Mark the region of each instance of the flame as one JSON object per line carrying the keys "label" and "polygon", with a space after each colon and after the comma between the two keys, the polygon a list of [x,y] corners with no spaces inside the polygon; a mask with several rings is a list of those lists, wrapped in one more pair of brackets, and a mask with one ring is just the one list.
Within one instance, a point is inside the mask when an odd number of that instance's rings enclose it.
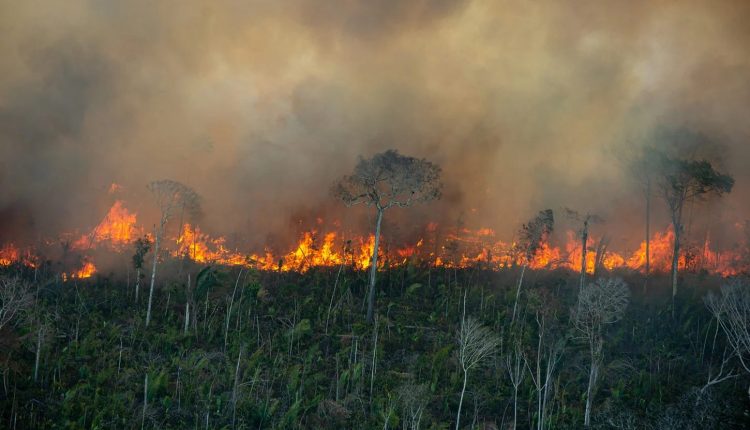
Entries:
{"label": "flame", "polygon": [[[445,268],[466,268],[479,265],[489,269],[500,269],[528,264],[531,269],[551,269],[562,268],[579,273],[582,265],[582,244],[577,234],[568,231],[564,242],[558,246],[544,238],[528,261],[522,249],[514,242],[505,242],[495,238],[495,231],[489,228],[471,229],[440,229],[438,223],[430,222],[425,225],[425,237],[401,247],[394,247],[381,237],[378,259],[379,268],[413,262]],[[375,239],[373,235],[346,237],[338,231],[323,231],[324,219],[316,218],[315,229],[301,232],[297,242],[285,252],[266,249],[259,253],[251,253],[229,248],[225,237],[213,237],[192,224],[184,224],[176,237],[167,238],[165,242],[173,257],[189,259],[198,263],[251,267],[263,270],[304,272],[316,267],[331,267],[346,265],[358,270],[367,270],[371,265]],[[123,201],[117,200],[97,226],[74,242],[71,249],[87,253],[95,249],[104,248],[124,253],[145,230],[137,224],[137,215],[126,208]],[[701,246],[686,244],[679,258],[679,269],[705,270],[725,277],[747,272],[748,243],[733,250],[717,251],[711,248],[711,241],[707,238]],[[604,255],[597,255],[597,237],[590,236],[587,243],[586,273],[594,273],[598,261],[606,270],[625,269],[639,271],[645,271],[645,240],[632,254],[622,254],[604,249]],[[670,272],[674,234],[671,228],[654,234],[650,241],[651,271],[656,272]],[[0,267],[20,263],[30,267],[37,267],[39,261],[30,248],[22,250],[10,243],[0,247]],[[97,271],[90,255],[84,255],[84,266],[71,274],[64,274],[66,278],[89,278]],[[340,222],[327,224],[340,229]],[[116,191],[120,187],[113,184],[112,189]]]}
{"label": "flame", "polygon": [[136,226],[137,218],[136,214],[132,213],[125,208],[122,200],[117,200],[110,209],[102,221],[88,234],[84,235],[72,244],[73,249],[82,250],[93,248],[100,244],[106,243],[112,248],[121,248],[131,243],[143,230]]}

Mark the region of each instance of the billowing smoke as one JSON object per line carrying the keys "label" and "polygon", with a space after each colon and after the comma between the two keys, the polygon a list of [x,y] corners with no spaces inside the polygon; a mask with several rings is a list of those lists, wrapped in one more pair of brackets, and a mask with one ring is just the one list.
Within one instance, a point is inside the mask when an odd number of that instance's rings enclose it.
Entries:
{"label": "billowing smoke", "polygon": [[750,42],[750,5],[744,1],[619,2],[435,1],[226,1],[204,2],[6,2],[0,15],[0,198],[0,239],[29,240],[95,225],[111,202],[110,184],[121,184],[120,195],[148,224],[153,222],[153,205],[145,185],[153,179],[170,178],[193,186],[204,198],[203,228],[224,234],[237,233],[256,245],[284,237],[296,221],[321,216],[353,224],[367,222],[366,212],[348,210],[330,199],[330,183],[352,169],[357,158],[390,148],[437,162],[444,168],[445,197],[438,203],[401,213],[400,229],[422,226],[428,221],[493,227],[506,239],[537,209],[566,207],[602,215],[615,243],[640,241],[642,200],[624,165],[637,146],[665,135],[658,130],[689,130],[714,143],[707,155],[738,179],[734,193],[725,199],[695,208],[695,216],[717,224],[744,221],[750,201],[743,197],[749,184]]}

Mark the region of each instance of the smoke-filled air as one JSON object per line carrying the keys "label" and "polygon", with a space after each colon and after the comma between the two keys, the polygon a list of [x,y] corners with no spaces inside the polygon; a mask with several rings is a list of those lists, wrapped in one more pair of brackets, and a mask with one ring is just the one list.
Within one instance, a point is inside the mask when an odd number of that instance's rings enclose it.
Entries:
{"label": "smoke-filled air", "polygon": [[750,1],[698,1],[349,0],[341,1],[0,1],[0,374],[0,428],[405,428],[505,429],[606,428],[747,428],[750,409],[750,143]]}

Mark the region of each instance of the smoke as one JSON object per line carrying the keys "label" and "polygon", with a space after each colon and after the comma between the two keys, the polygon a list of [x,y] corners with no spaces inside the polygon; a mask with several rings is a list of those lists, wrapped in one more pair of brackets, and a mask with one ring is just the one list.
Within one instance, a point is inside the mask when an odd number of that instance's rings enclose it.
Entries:
{"label": "smoke", "polygon": [[623,164],[663,128],[700,133],[719,149],[707,154],[738,179],[733,195],[696,209],[696,216],[727,224],[746,219],[750,203],[742,197],[748,184],[750,67],[747,2],[698,1],[564,2],[486,1],[349,1],[328,3],[306,0],[283,2],[229,0],[209,2],[2,2],[0,53],[0,209],[2,240],[30,240],[95,225],[111,202],[110,183],[123,185],[121,195],[147,225],[154,222],[154,205],[145,186],[151,180],[169,178],[188,184],[203,196],[203,228],[222,234],[238,233],[255,245],[285,237],[301,219],[311,223],[319,216],[348,225],[365,225],[369,220],[367,212],[343,208],[327,194],[332,181],[351,170],[357,159],[390,148],[439,163],[444,169],[445,197],[440,202],[411,210],[394,210],[389,229],[415,230],[430,220],[453,225],[489,226],[507,239],[538,209],[567,207],[602,215],[617,244],[641,239],[642,199]]}

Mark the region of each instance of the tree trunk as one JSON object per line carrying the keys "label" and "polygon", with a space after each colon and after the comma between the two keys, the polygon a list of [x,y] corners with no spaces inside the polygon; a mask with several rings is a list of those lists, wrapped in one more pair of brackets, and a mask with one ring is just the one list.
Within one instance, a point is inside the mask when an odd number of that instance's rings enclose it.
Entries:
{"label": "tree trunk", "polygon": [[141,430],[143,430],[145,425],[145,421],[147,408],[148,384],[148,373],[146,373],[144,381],[144,400],[142,413],[142,417]]}
{"label": "tree trunk", "polygon": [[581,275],[580,279],[579,294],[585,285],[585,281],[587,265],[586,259],[587,255],[588,226],[588,220],[584,220],[584,226],[582,232],[582,252]]}
{"label": "tree trunk", "polygon": [[459,429],[462,406],[465,391],[467,383],[468,374],[468,370],[464,370],[464,377],[462,389],[459,404],[456,420],[456,425],[455,429],[457,430]]}
{"label": "tree trunk", "polygon": [[36,353],[34,371],[34,382],[37,382],[38,378],[38,373],[39,369],[41,352],[42,342],[43,328],[40,326],[38,330],[38,335]]}
{"label": "tree trunk", "polygon": [[520,296],[520,292],[521,290],[525,272],[526,268],[527,268],[528,262],[524,262],[524,264],[522,267],[521,273],[519,277],[514,305],[512,317],[511,324],[513,324],[517,314],[517,307]]}
{"label": "tree trunk", "polygon": [[651,192],[651,182],[648,178],[646,186],[646,219],[645,232],[646,236],[645,243],[645,271],[644,290],[647,285],[650,273],[650,220]]}
{"label": "tree trunk", "polygon": [[673,302],[677,293],[678,283],[678,273],[679,257],[681,242],[681,231],[682,227],[679,221],[673,221],[674,238],[673,249],[671,277],[672,289],[672,296]]}
{"label": "tree trunk", "polygon": [[139,298],[139,291],[141,274],[141,268],[139,267],[137,268],[136,269],[136,274],[135,295],[135,301],[137,305]]}
{"label": "tree trunk", "polygon": [[147,328],[150,323],[153,297],[155,283],[155,279],[157,268],[159,247],[161,236],[163,233],[165,221],[166,220],[162,219],[161,224],[159,230],[156,235],[154,246],[154,256],[153,260],[149,294],[146,319],[145,324]]}
{"label": "tree trunk", "polygon": [[369,282],[368,305],[367,316],[366,320],[368,324],[372,324],[374,315],[375,288],[377,269],[377,259],[379,243],[381,225],[384,209],[378,209],[375,234],[373,252],[370,271]]}
{"label": "tree trunk", "polygon": [[599,365],[596,359],[593,356],[591,366],[587,392],[587,396],[585,412],[585,418],[584,425],[589,428],[590,422],[592,406],[596,382],[598,377]]}

